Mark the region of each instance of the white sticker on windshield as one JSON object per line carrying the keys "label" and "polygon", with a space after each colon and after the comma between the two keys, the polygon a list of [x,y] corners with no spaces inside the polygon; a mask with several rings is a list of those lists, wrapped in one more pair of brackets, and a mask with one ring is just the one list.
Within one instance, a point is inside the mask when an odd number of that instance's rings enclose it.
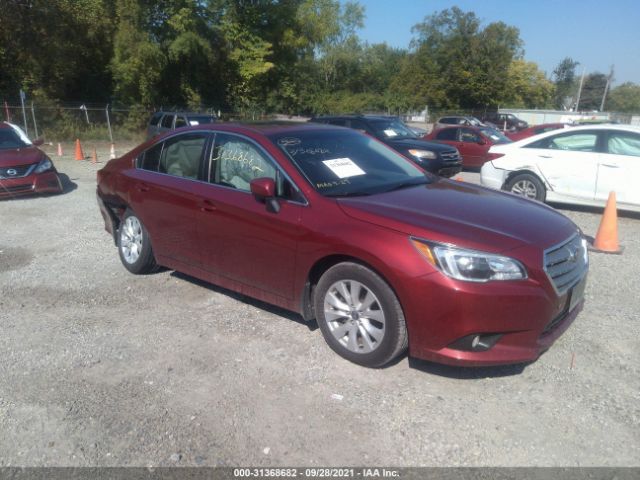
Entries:
{"label": "white sticker on windshield", "polygon": [[386,136],[390,137],[394,137],[398,135],[398,134],[395,130],[391,129],[385,129],[384,132]]}
{"label": "white sticker on windshield", "polygon": [[195,120],[190,120],[189,122],[191,126],[199,125],[199,121]]}
{"label": "white sticker on windshield", "polygon": [[340,178],[346,178],[365,174],[365,172],[349,158],[338,158],[340,159],[335,159],[323,161],[326,166],[331,169],[334,174]]}

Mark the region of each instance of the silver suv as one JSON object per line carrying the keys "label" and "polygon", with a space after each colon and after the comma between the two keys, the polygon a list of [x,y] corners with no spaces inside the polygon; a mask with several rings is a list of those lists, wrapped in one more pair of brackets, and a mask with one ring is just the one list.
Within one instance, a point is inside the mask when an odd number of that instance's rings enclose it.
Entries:
{"label": "silver suv", "polygon": [[174,130],[178,128],[197,125],[215,123],[217,119],[216,115],[210,114],[183,112],[161,112],[154,113],[150,120],[147,129],[147,140],[168,131]]}
{"label": "silver suv", "polygon": [[485,126],[482,122],[475,117],[471,116],[446,116],[438,119],[437,123],[434,125],[434,129],[438,129],[453,126],[453,125],[460,126],[471,126],[476,127]]}

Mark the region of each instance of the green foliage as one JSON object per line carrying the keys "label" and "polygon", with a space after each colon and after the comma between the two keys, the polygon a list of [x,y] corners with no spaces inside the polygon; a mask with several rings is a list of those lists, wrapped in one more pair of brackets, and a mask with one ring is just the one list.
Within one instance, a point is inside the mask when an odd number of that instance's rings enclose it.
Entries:
{"label": "green foliage", "polygon": [[569,57],[565,57],[557,66],[553,73],[553,78],[555,85],[555,107],[561,109],[570,109],[576,100],[576,95],[578,88],[575,76],[575,69],[580,64]]}
{"label": "green foliage", "polygon": [[555,89],[553,83],[546,78],[544,72],[540,71],[537,64],[519,59],[515,59],[510,65],[507,74],[507,79],[505,87],[505,96],[503,100],[503,106],[513,108],[548,108],[552,106]]}
{"label": "green foliage", "polygon": [[606,104],[609,110],[618,112],[631,113],[640,113],[640,85],[629,82],[627,82],[611,90]]}

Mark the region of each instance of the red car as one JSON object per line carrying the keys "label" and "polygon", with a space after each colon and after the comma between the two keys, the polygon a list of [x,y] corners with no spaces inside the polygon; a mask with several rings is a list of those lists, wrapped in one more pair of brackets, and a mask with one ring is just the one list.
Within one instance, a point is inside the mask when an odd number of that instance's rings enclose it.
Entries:
{"label": "red car", "polygon": [[492,365],[533,361],[566,330],[581,308],[588,266],[585,240],[574,223],[547,206],[520,197],[430,175],[376,139],[353,130],[322,125],[213,125],[194,127],[150,140],[118,159],[114,159],[98,172],[97,200],[108,232],[112,235],[124,267],[136,274],[149,273],[161,265],[296,312],[308,321],[316,320],[329,346],[340,355],[356,363],[372,367],[383,366],[408,349],[410,356],[456,365]]}
{"label": "red car", "polygon": [[491,146],[499,144],[511,143],[511,140],[499,131],[490,127],[455,126],[432,131],[429,135],[425,136],[426,139],[433,140],[453,146],[457,148],[463,159],[463,166],[468,168],[471,167],[481,167],[484,163],[492,158],[489,152]]}
{"label": "red car", "polygon": [[533,126],[520,131],[510,132],[505,135],[514,142],[519,140],[550,131],[558,129],[570,127],[565,123],[547,123]]}
{"label": "red car", "polygon": [[3,121],[0,125],[0,197],[11,197],[19,195],[37,193],[60,193],[63,189],[56,170],[50,158],[36,146],[42,144],[41,139],[32,143],[20,128]]}

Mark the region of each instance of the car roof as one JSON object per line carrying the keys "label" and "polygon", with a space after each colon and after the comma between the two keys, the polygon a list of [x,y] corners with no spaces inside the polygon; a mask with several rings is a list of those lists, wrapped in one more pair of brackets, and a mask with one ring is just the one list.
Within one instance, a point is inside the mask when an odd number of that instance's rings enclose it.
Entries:
{"label": "car roof", "polygon": [[399,118],[396,116],[374,115],[365,115],[350,114],[346,115],[332,115],[313,117],[310,121],[319,120],[344,119],[374,120],[396,120]]}
{"label": "car roof", "polygon": [[549,137],[569,132],[573,133],[583,131],[626,131],[640,134],[640,127],[638,126],[614,124],[597,124],[595,125],[591,125],[573,126],[569,128],[553,130],[520,140],[509,145],[516,145],[516,147],[522,145],[527,145],[530,143]]}

